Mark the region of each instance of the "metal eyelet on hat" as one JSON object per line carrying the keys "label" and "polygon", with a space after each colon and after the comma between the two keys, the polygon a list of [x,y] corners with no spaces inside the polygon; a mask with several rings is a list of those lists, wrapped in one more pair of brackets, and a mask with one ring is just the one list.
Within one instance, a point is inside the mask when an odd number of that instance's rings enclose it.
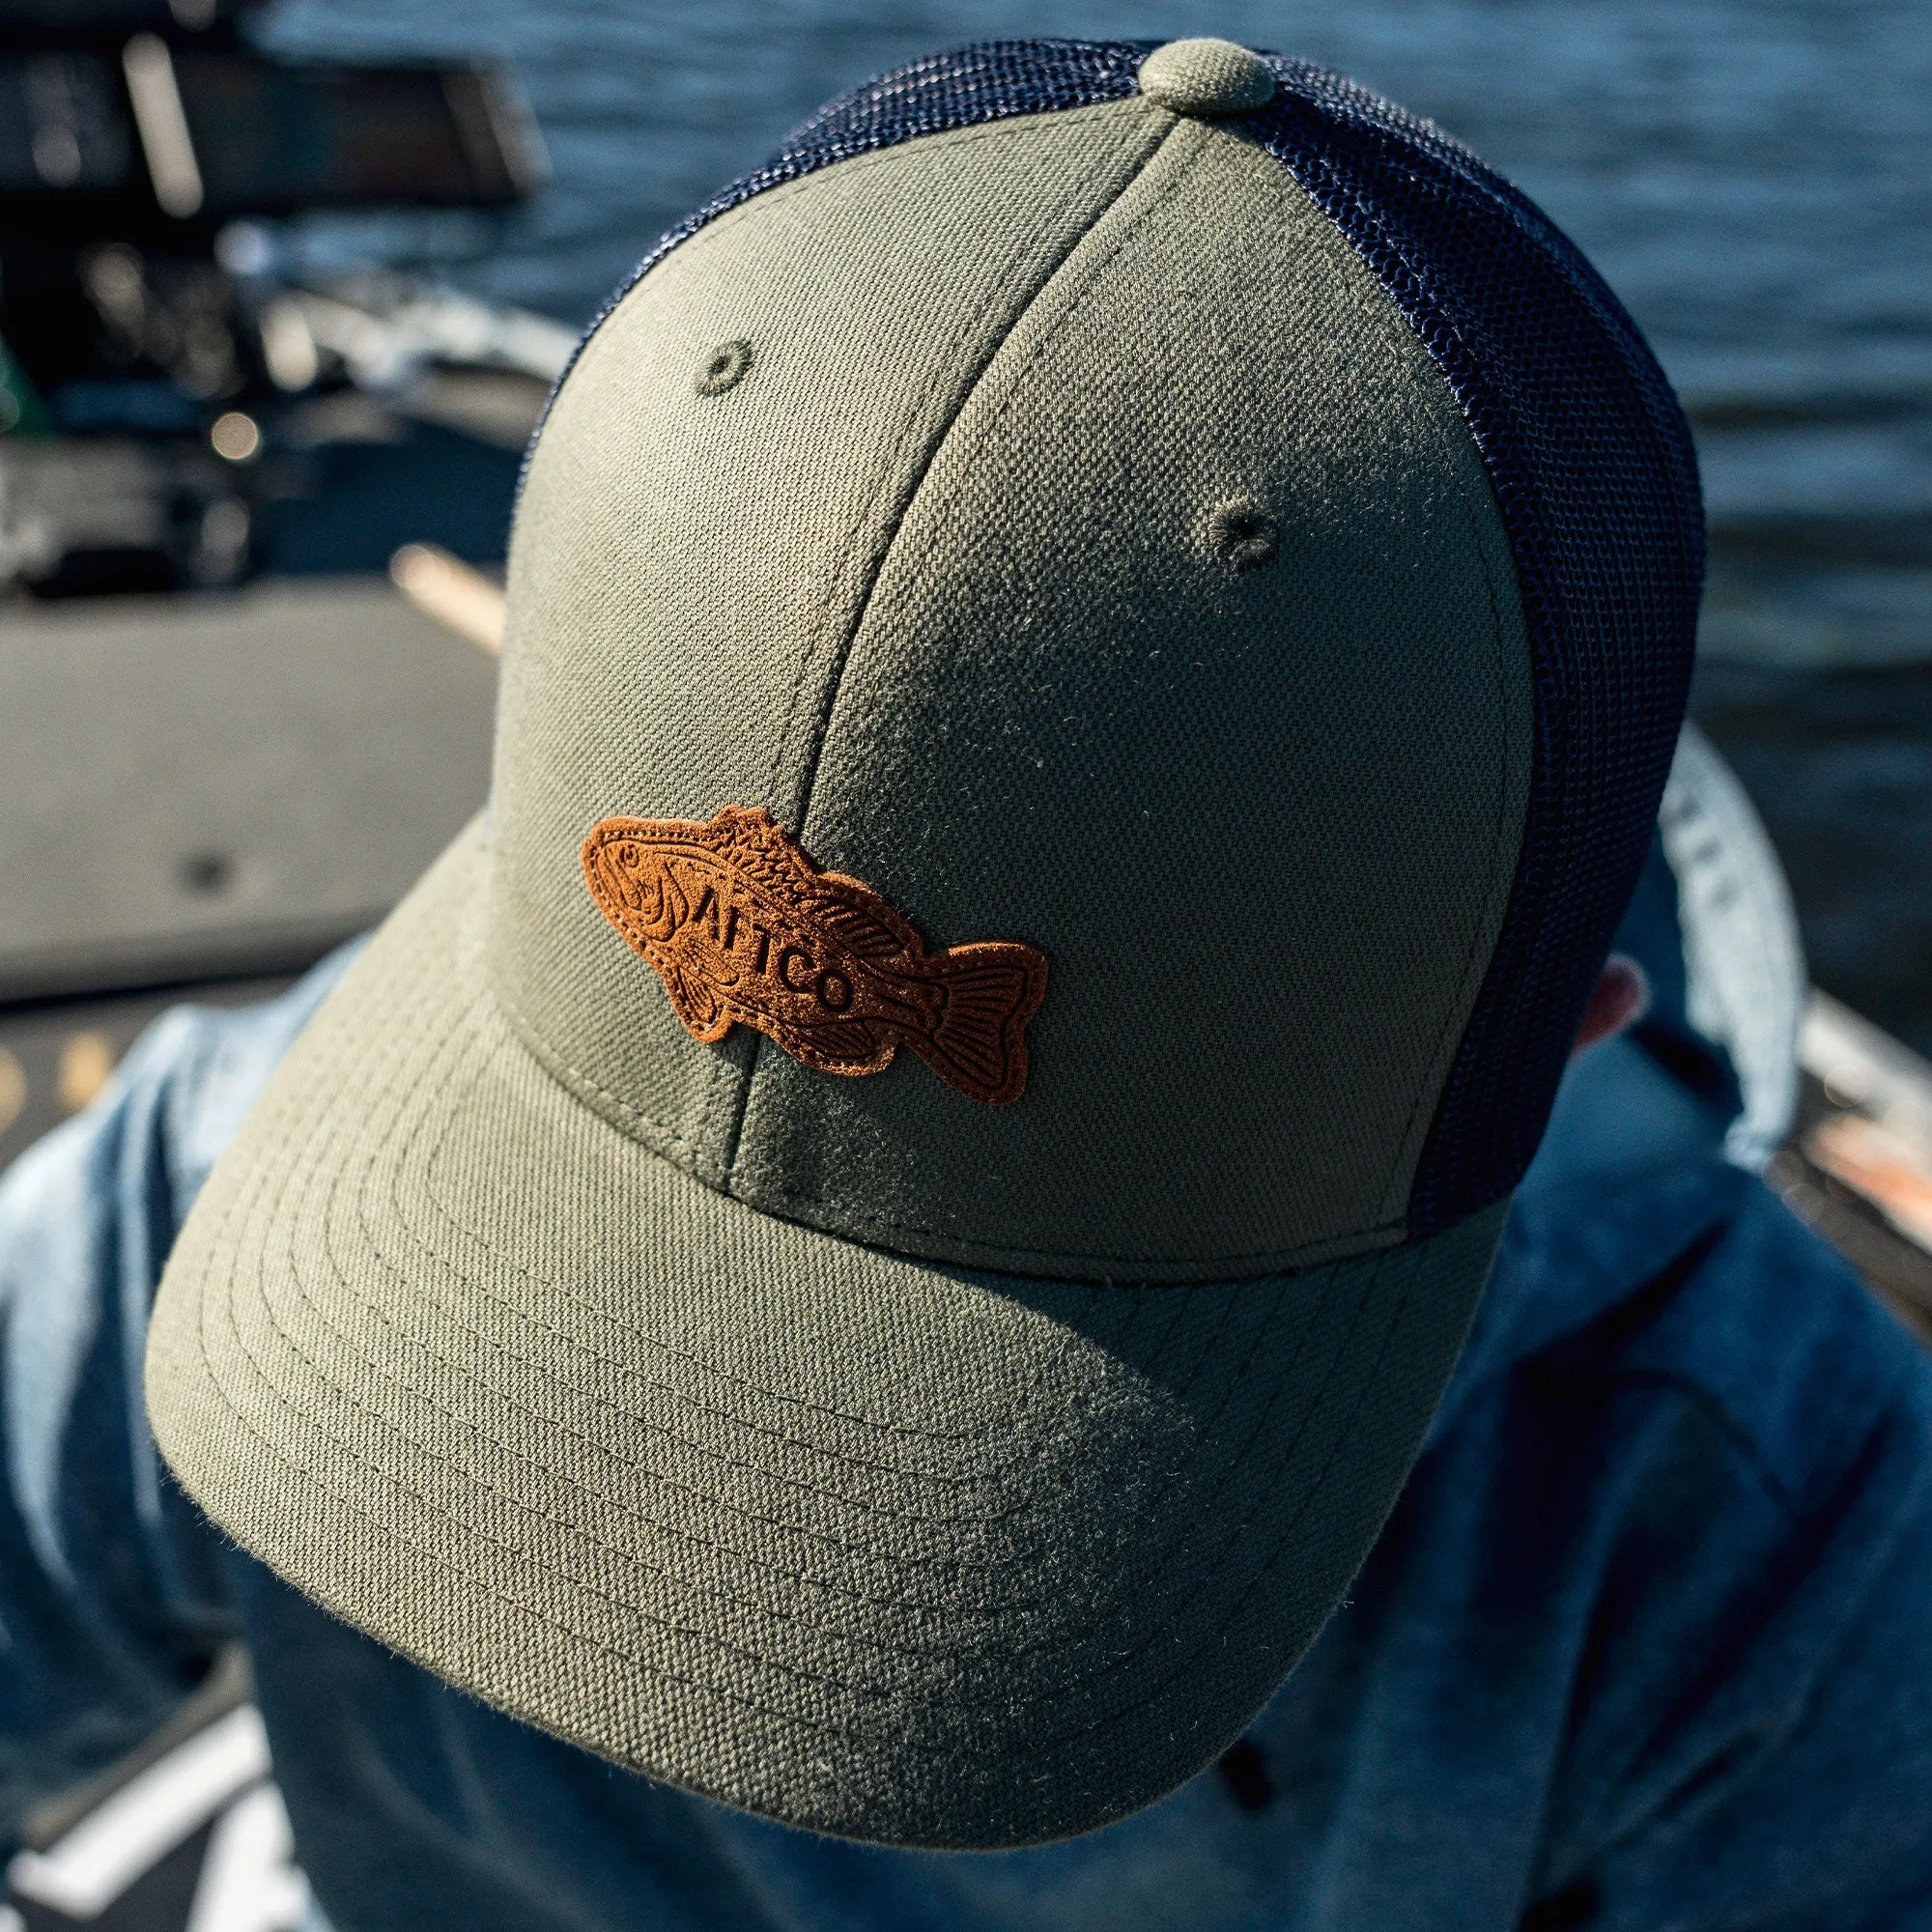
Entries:
{"label": "metal eyelet on hat", "polygon": [[733,387],[749,373],[753,362],[753,350],[749,340],[735,339],[721,344],[711,352],[694,384],[699,394],[709,396],[720,395]]}
{"label": "metal eyelet on hat", "polygon": [[1205,526],[1206,545],[1216,559],[1235,571],[1244,571],[1266,565],[1278,556],[1280,545],[1279,519],[1255,497],[1243,496],[1220,503],[1209,514]]}

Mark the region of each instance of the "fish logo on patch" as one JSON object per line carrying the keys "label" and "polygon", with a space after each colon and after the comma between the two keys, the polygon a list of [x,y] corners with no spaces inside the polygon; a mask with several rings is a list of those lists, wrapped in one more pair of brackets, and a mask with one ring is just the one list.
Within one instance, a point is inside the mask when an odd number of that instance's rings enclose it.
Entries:
{"label": "fish logo on patch", "polygon": [[782,827],[761,809],[725,807],[709,822],[611,817],[597,823],[581,848],[585,879],[604,917],[659,975],[682,1024],[699,1041],[721,1041],[737,1022],[762,1032],[802,1064],[825,1072],[857,1076],[881,1071],[907,1045],[949,1084],[977,1101],[1003,1105],[1020,1097],[1029,1072],[1025,1030],[1045,993],[1046,960],[1031,944],[984,941],[930,953],[918,930],[887,901],[857,879],[817,869]]}

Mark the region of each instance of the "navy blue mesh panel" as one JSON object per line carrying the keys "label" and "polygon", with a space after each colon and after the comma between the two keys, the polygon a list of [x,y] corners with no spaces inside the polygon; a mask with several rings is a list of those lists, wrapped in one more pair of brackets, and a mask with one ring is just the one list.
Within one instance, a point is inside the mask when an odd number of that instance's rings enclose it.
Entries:
{"label": "navy blue mesh panel", "polygon": [[[1510,1192],[1539,1142],[1581,1011],[1644,860],[1688,687],[1703,555],[1703,519],[1688,426],[1635,327],[1574,246],[1524,197],[1442,134],[1324,69],[1276,56],[1277,99],[1238,124],[1276,156],[1344,233],[1414,327],[1458,397],[1490,475],[1516,561],[1533,667],[1534,755],[1526,822],[1503,928],[1422,1153],[1408,1207],[1411,1235],[1431,1235]],[[668,234],[604,313],[665,253],[720,213],[769,187],[860,153],[965,125],[1124,97],[1151,43],[1036,41],[980,44],[918,62],[853,91],[803,125],[773,158]]]}
{"label": "navy blue mesh panel", "polygon": [[1346,234],[1415,327],[1459,398],[1489,470],[1517,563],[1533,668],[1535,750],[1528,813],[1504,928],[1421,1156],[1408,1208],[1411,1234],[1433,1233],[1512,1189],[1539,1142],[1587,995],[1640,870],[1687,696],[1703,559],[1703,517],[1688,426],[1635,327],[1574,246],[1521,195],[1439,133],[1327,71],[1277,59],[1278,98],[1248,124]]}

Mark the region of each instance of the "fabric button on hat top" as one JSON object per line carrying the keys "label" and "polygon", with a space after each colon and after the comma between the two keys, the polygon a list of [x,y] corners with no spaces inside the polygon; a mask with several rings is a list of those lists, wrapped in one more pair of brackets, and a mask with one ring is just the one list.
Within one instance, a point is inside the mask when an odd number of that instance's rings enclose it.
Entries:
{"label": "fabric button on hat top", "polygon": [[1139,90],[1147,99],[1179,115],[1220,116],[1248,113],[1266,105],[1276,92],[1273,73],[1261,56],[1237,44],[1214,38],[1190,38],[1168,43],[1149,55],[1139,68]]}
{"label": "fabric button on hat top", "polygon": [[395,912],[299,1038],[197,1202],[171,1258],[150,1329],[149,1411],[169,1466],[219,1526],[338,1616],[500,1708],[624,1766],[790,1825],[893,1845],[1002,1848],[1084,1833],[1174,1790],[1237,1738],[1310,1643],[1376,1538],[1429,1425],[1653,827],[1688,685],[1701,550],[1695,477],[1682,416],[1634,328],[1560,235],[1469,156],[1334,74],[1228,47],[1049,41],[967,47],[858,89],[658,246],[586,339],[537,437],[516,516],[492,805]]}

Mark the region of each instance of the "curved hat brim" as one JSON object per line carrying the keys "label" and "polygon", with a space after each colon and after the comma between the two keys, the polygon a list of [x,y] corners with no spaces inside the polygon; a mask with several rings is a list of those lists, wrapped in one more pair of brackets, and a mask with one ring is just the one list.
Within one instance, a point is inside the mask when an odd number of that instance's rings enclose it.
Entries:
{"label": "curved hat brim", "polygon": [[488,852],[472,827],[390,919],[294,1047],[188,1217],[155,1308],[148,1367],[149,1409],[166,1461],[213,1520],[283,1577],[354,1625],[516,1717],[650,1776],[790,1824],[874,1842],[952,1848],[1014,1846],[1076,1834],[1150,1804],[1207,1766],[1273,1693],[1345,1589],[1393,1503],[1450,1371],[1493,1253],[1500,1208],[1426,1241],[1291,1276],[1200,1287],[1080,1284],[980,1274],[863,1246],[775,1218],[702,1183],[585,1107],[526,1047],[490,989],[481,953]]}

